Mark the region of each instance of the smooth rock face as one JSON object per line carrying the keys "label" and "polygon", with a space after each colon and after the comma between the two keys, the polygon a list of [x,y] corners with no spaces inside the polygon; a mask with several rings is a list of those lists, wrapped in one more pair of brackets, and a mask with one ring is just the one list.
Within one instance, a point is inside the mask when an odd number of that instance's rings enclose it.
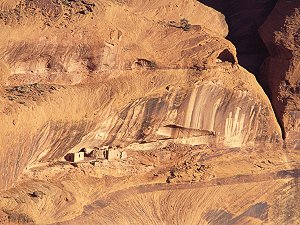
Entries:
{"label": "smooth rock face", "polygon": [[267,47],[271,56],[266,60],[262,71],[265,75],[267,81],[271,99],[274,109],[281,124],[285,132],[286,142],[289,147],[297,148],[298,149],[300,145],[299,140],[299,113],[300,108],[299,89],[300,59],[300,1],[289,1],[279,0],[275,8],[265,23],[261,26],[260,31],[261,36]]}

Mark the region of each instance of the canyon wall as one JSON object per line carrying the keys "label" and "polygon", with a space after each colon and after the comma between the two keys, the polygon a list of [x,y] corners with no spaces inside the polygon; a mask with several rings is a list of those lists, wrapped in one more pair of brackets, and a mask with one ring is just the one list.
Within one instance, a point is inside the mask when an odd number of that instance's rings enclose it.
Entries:
{"label": "canyon wall", "polygon": [[0,159],[0,188],[9,188],[17,181],[20,174],[38,162],[54,162],[61,159],[68,152],[77,152],[80,148],[107,145],[117,145],[126,146],[132,143],[152,142],[165,138],[177,138],[168,136],[160,131],[168,127],[178,127],[195,132],[193,136],[211,135],[216,144],[227,148],[231,147],[252,146],[260,144],[276,144],[281,142],[281,131],[278,125],[269,100],[256,81],[254,76],[238,65],[235,48],[225,37],[228,31],[223,15],[193,0],[171,2],[147,1],[142,4],[138,1],[59,1],[55,2],[27,0],[15,5],[5,4],[1,5],[1,19],[0,54],[1,65]]}
{"label": "canyon wall", "polygon": [[207,0],[201,0],[201,2],[211,7],[224,14],[229,28],[229,32],[226,38],[231,41],[237,49],[237,56],[240,64],[249,71],[255,74],[258,81],[270,98],[275,112],[283,131],[283,138],[286,139],[286,147],[291,148],[299,148],[298,137],[299,133],[298,124],[298,94],[299,57],[299,10],[300,6],[298,1],[287,1],[267,0],[258,2],[254,1],[249,1],[245,2],[236,0],[226,2],[218,2]]}
{"label": "canyon wall", "polygon": [[[117,79],[110,80],[103,84],[62,87],[39,85],[33,89],[38,89],[36,96],[31,94],[29,98],[21,100],[19,95],[25,95],[24,93],[18,94],[16,99],[12,100],[6,99],[1,101],[3,106],[1,116],[1,156],[3,160],[1,164],[1,178],[3,187],[8,187],[15,181],[25,168],[37,162],[44,162],[55,161],[62,158],[67,152],[72,151],[76,152],[82,148],[106,145],[119,145],[126,146],[132,143],[154,142],[161,138],[157,131],[162,127],[173,125],[198,130],[199,134],[214,135],[217,144],[227,147],[240,147],[238,146],[280,142],[280,129],[276,122],[270,103],[257,84],[253,76],[237,66],[233,68],[229,65],[197,73],[188,71],[184,72],[173,71],[141,72],[126,72]],[[9,97],[14,98],[14,94],[8,89]],[[44,93],[40,97],[38,93]]]}
{"label": "canyon wall", "polygon": [[[87,78],[101,79],[113,70],[125,70],[146,68],[158,69],[184,69],[211,64],[216,61],[222,50],[227,49],[231,61],[235,61],[235,49],[230,42],[226,42],[223,38],[228,32],[226,23],[222,14],[194,1],[175,2],[171,4],[154,2],[150,2],[141,4],[137,1],[130,1],[126,3],[96,1],[92,3],[83,3],[79,1],[58,1],[60,4],[49,1],[22,1],[14,9],[1,11],[2,25],[2,38],[0,42],[0,61],[3,68],[1,76],[2,83],[9,85],[17,85],[25,83],[53,83],[62,85],[84,83]],[[199,10],[203,12],[206,16],[198,17]],[[180,9],[186,9],[179,14]]]}

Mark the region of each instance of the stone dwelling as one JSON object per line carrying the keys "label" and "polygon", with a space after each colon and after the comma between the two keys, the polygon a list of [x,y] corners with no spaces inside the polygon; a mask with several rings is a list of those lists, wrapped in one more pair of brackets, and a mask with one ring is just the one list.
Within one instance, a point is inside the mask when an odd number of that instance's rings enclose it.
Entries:
{"label": "stone dwelling", "polygon": [[84,160],[84,152],[79,152],[75,153],[69,153],[65,156],[65,160],[71,162],[78,162]]}
{"label": "stone dwelling", "polygon": [[124,151],[120,151],[120,149],[111,147],[112,146],[105,146],[100,149],[99,148],[95,148],[91,154],[91,157],[94,158],[98,159],[107,160],[123,159],[127,158],[127,153]]}
{"label": "stone dwelling", "polygon": [[99,149],[95,147],[96,148],[83,148],[78,152],[84,152],[84,156],[86,157],[90,157],[93,151]]}

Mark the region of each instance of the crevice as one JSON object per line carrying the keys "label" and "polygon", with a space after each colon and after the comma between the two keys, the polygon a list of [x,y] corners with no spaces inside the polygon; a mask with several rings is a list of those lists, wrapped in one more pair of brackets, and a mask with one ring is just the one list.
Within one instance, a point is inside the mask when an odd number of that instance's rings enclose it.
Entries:
{"label": "crevice", "polygon": [[276,118],[277,121],[280,127],[282,134],[282,139],[285,140],[286,139],[286,135],[284,126],[283,122],[280,117],[279,117],[277,112],[274,110],[274,111]]}
{"label": "crevice", "polygon": [[[282,132],[282,139],[285,140],[285,133],[283,124],[281,119],[277,112],[273,103],[268,81],[266,74],[263,70],[263,65],[265,61],[270,55],[270,53],[260,37],[258,29],[264,22],[275,6],[278,0],[263,0],[259,1],[255,0],[250,0],[246,1],[242,0],[214,1],[216,0],[197,0],[200,2],[222,13],[223,14],[228,25],[229,32],[226,38],[235,45],[237,52],[237,57],[240,65],[253,74],[254,74],[258,82],[261,86],[270,100],[278,123]],[[220,60],[224,59],[225,52]]]}
{"label": "crevice", "polygon": [[260,0],[262,1],[250,0],[246,1],[242,0],[214,1],[216,0],[197,0],[200,2],[222,13],[225,17],[229,30],[228,36],[226,38],[235,45],[237,52],[237,56],[240,65],[255,75],[258,81],[264,89],[266,85],[264,77],[260,74],[260,68],[264,61],[269,55],[267,48],[260,37],[258,30],[271,12],[278,0]]}

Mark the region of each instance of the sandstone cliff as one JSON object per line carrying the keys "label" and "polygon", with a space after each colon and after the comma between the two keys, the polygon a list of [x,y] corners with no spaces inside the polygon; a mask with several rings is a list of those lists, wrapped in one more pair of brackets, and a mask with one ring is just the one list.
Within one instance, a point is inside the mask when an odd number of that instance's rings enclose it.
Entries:
{"label": "sandstone cliff", "polygon": [[[296,205],[299,199],[297,188],[290,185],[299,178],[299,158],[295,152],[281,151],[282,133],[272,107],[283,122],[286,134],[297,134],[297,106],[296,91],[297,39],[296,29],[299,21],[290,19],[298,17],[298,4],[280,1],[269,18],[276,17],[276,25],[265,23],[261,29],[262,36],[271,54],[265,71],[270,78],[272,69],[278,68],[276,78],[267,80],[272,92],[272,104],[254,76],[239,64],[235,46],[225,38],[230,34],[243,35],[242,23],[237,25],[236,30],[229,31],[223,14],[195,0],[155,1],[121,0],[30,0],[16,1],[5,0],[0,3],[0,126],[0,223],[71,224],[87,223],[94,224],[192,224],[261,223],[271,221],[275,224],[286,222],[294,223],[299,215],[297,207],[290,210],[287,206]],[[104,161],[87,160],[77,163],[66,162],[64,155],[86,148],[90,149],[111,146],[128,151],[128,160]],[[238,16],[239,7],[238,1],[231,1],[230,10],[232,22]],[[288,91],[289,95],[284,103],[274,101],[278,97],[282,99]],[[285,6],[288,13],[278,15],[278,8]],[[266,16],[266,11],[259,7],[255,13]],[[289,71],[288,79],[283,76],[283,71]],[[266,5],[270,6],[271,1],[263,1]],[[286,218],[289,212],[294,213],[290,218]],[[191,216],[191,212],[197,212],[197,216]],[[288,83],[282,84],[284,78]],[[185,211],[188,206],[193,209]]]}
{"label": "sandstone cliff", "polygon": [[[71,150],[75,151],[80,147],[96,145],[126,145],[136,142],[157,140],[156,133],[161,126],[177,125],[187,128],[210,131],[215,133],[217,142],[227,146],[241,146],[261,141],[270,143],[279,141],[280,131],[267,98],[255,80],[253,76],[237,65],[234,46],[223,38],[227,33],[224,18],[221,14],[193,1],[167,5],[151,2],[140,5],[133,1],[124,3],[112,2],[83,3],[75,1],[54,3],[37,1],[25,1],[17,5],[12,9],[3,11],[4,18],[2,22],[1,56],[4,72],[2,77],[4,81],[2,104],[1,147],[2,162],[1,167],[1,188],[10,186],[28,165],[38,161],[57,160]],[[188,31],[181,27],[180,18],[188,18]],[[174,7],[184,8],[190,6],[188,12],[183,11],[179,17]],[[202,12],[206,17],[196,17],[197,12]],[[220,29],[207,20],[216,21]],[[84,9],[88,11],[83,14],[79,13]],[[67,11],[69,18],[64,18]],[[164,11],[165,7],[173,9]],[[153,13],[157,11],[163,14]]]}

